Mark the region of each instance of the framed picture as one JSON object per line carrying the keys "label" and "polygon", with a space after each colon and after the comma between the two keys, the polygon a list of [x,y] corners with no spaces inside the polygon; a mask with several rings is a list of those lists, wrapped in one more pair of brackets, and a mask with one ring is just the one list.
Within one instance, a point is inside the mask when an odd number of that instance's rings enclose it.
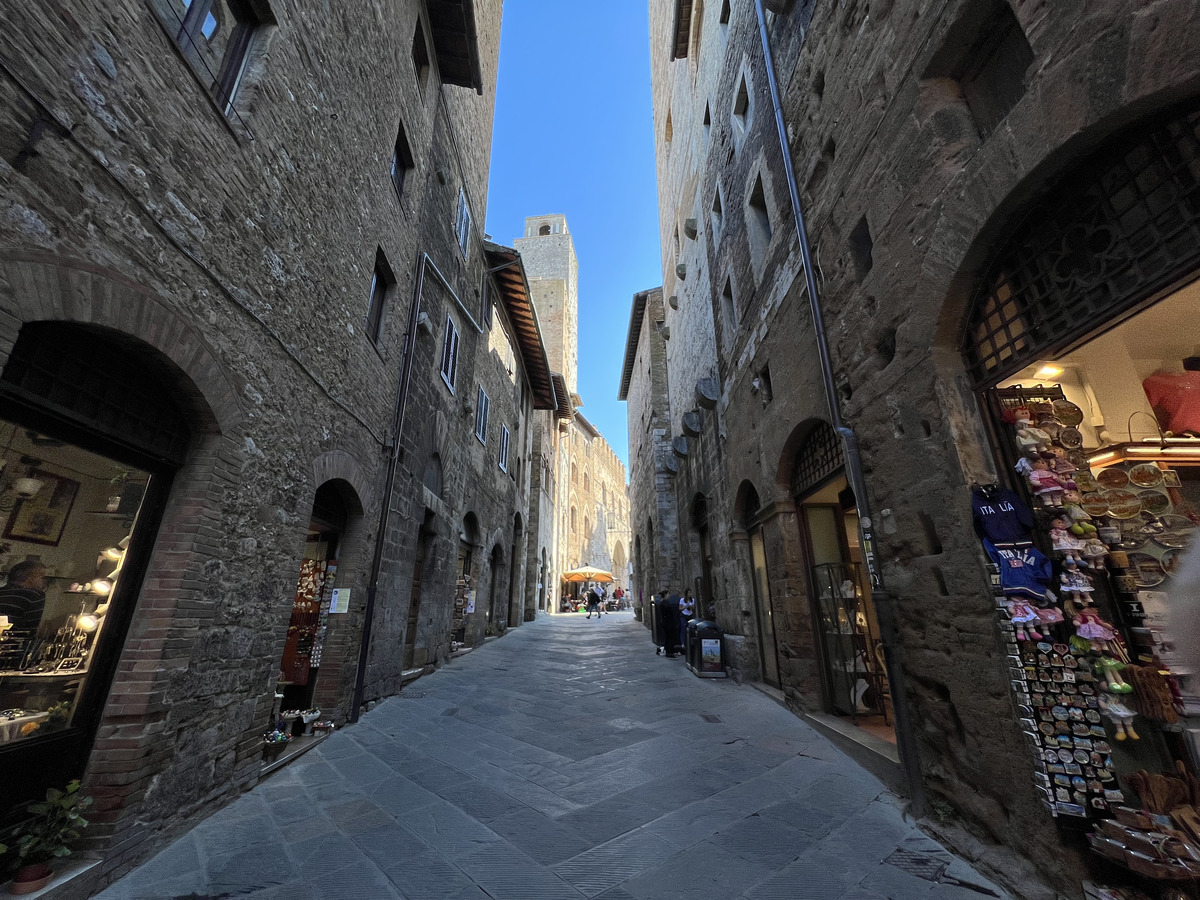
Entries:
{"label": "framed picture", "polygon": [[60,543],[70,513],[78,493],[80,482],[41,470],[34,470],[30,475],[44,483],[33,498],[19,501],[10,515],[2,537],[20,541],[55,546]]}

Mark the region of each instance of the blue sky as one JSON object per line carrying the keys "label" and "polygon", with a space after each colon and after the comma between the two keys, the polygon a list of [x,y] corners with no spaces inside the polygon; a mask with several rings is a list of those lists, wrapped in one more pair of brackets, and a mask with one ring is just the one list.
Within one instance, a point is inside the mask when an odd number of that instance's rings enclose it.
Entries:
{"label": "blue sky", "polygon": [[616,400],[633,293],[661,283],[648,47],[647,0],[606,0],[602,4],[569,0],[507,0],[504,4],[486,230],[495,242],[509,245],[522,234],[525,216],[559,213],[566,215],[578,255],[580,343],[578,389],[585,403],[581,412],[596,425],[628,468],[626,405]]}

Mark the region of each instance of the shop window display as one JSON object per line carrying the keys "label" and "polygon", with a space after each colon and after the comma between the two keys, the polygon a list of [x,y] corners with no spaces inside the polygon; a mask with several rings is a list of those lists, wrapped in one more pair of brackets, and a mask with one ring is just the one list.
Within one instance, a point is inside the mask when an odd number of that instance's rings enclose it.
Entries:
{"label": "shop window display", "polygon": [[94,719],[97,711],[79,709],[98,653],[104,642],[125,563],[133,527],[150,474],[7,420],[0,420],[0,517],[4,522],[0,540],[0,568],[6,580],[0,588],[0,750],[73,727],[79,717]]}
{"label": "shop window display", "polygon": [[1081,824],[1093,848],[1139,876],[1159,880],[1200,878],[1200,698],[1200,662],[1183,651],[1179,622],[1195,616],[1200,597],[1182,577],[1200,519],[1200,341],[1191,325],[1200,302],[1200,282],[1194,282],[1068,351],[1035,362],[987,392],[998,457],[1012,467],[1014,491],[998,485],[973,485],[972,498],[976,530],[991,561],[1001,627],[1008,642],[1013,690],[1034,763],[1036,786],[1054,816]]}

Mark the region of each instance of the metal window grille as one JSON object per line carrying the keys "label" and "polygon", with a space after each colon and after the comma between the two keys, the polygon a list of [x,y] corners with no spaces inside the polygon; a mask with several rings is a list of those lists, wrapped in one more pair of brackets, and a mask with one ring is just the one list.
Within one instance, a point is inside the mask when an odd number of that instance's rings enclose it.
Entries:
{"label": "metal window grille", "polygon": [[1012,375],[1040,357],[1051,356],[1091,335],[1098,328],[1161,294],[1200,266],[1200,111],[1192,104],[1189,110],[1150,130],[1142,124],[1131,138],[1120,139],[1054,187],[1021,221],[986,271],[970,304],[963,341],[964,354],[976,387],[986,387]]}
{"label": "metal window grille", "polygon": [[791,489],[793,497],[803,496],[844,468],[844,461],[841,442],[837,434],[829,424],[821,421],[813,430],[805,440],[797,454],[793,469]]}

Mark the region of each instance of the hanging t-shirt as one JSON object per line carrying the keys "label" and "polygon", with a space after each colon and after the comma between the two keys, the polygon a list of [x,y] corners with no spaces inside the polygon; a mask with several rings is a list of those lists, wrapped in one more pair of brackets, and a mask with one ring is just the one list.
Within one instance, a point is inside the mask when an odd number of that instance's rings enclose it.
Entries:
{"label": "hanging t-shirt", "polygon": [[1200,432],[1200,371],[1187,371],[1180,373],[1159,373],[1151,375],[1143,380],[1143,389],[1162,430],[1180,434],[1187,431]]}
{"label": "hanging t-shirt", "polygon": [[996,544],[1027,543],[1031,540],[1030,533],[1033,523],[1032,514],[1016,493],[1006,488],[998,488],[989,492],[977,487],[972,493],[972,506],[974,526],[977,535]]}
{"label": "hanging t-shirt", "polygon": [[985,538],[983,545],[990,558],[999,567],[1001,586],[1005,596],[1032,599],[1043,604],[1054,601],[1053,595],[1048,589],[1052,574],[1051,560],[1031,545],[1019,546],[997,546]]}

